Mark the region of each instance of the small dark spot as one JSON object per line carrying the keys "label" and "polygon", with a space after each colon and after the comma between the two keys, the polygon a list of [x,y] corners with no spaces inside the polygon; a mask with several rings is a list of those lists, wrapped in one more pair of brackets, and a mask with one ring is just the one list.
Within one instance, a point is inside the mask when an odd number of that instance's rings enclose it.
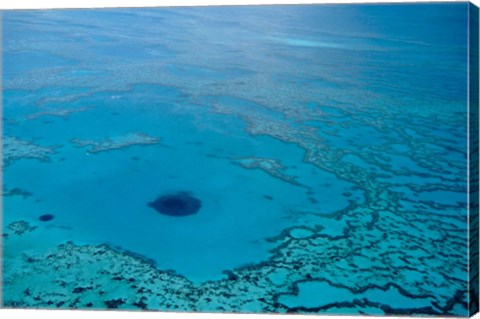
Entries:
{"label": "small dark spot", "polygon": [[53,220],[54,219],[54,215],[50,214],[43,214],[45,215],[41,215],[39,218],[40,221],[44,221],[44,222]]}
{"label": "small dark spot", "polygon": [[138,302],[131,303],[135,306],[139,308],[144,310],[148,308],[147,307],[148,305],[142,300],[141,300]]}
{"label": "small dark spot", "polygon": [[84,306],[88,307],[92,307],[93,305],[93,303],[91,302],[88,303]]}
{"label": "small dark spot", "polygon": [[113,299],[111,300],[105,301],[104,303],[107,307],[107,308],[111,309],[115,309],[119,307],[120,306],[126,302],[122,299]]}
{"label": "small dark spot", "polygon": [[73,289],[72,293],[76,294],[77,293],[81,293],[87,290],[87,288],[81,287],[77,287]]}
{"label": "small dark spot", "polygon": [[134,156],[130,158],[135,161],[137,161],[141,159],[137,156]]}
{"label": "small dark spot", "polygon": [[273,200],[273,197],[269,195],[264,195],[263,198],[264,198],[271,201]]}
{"label": "small dark spot", "polygon": [[238,276],[236,275],[232,272],[227,272],[228,280],[233,281],[238,280]]}

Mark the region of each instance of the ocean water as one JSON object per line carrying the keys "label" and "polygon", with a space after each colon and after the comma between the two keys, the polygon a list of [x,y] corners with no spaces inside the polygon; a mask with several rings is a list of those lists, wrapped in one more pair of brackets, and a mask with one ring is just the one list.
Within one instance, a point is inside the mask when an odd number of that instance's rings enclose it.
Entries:
{"label": "ocean water", "polygon": [[[468,3],[447,4],[323,5],[3,11],[3,213],[4,303],[5,307],[131,309],[192,311],[468,315],[467,104]],[[190,204],[176,197],[184,193],[202,202],[198,211],[187,216],[166,216],[148,204],[163,196],[172,196],[164,205],[180,211]]]}

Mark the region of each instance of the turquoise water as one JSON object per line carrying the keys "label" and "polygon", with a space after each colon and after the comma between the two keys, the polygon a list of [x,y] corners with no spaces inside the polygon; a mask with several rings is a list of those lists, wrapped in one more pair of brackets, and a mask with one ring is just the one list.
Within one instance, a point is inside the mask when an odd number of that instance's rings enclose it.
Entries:
{"label": "turquoise water", "polygon": [[[204,311],[467,315],[467,284],[467,3],[449,4],[276,6],[187,8],[3,11],[3,109],[4,145],[3,188],[4,302],[7,307],[105,308]],[[160,196],[185,192],[201,201],[199,212],[186,216],[163,215],[148,205]],[[119,267],[115,280],[86,263],[104,243],[117,266],[132,257],[144,266]],[[159,289],[152,271],[167,277],[186,293],[146,293],[137,287]],[[81,281],[98,283],[96,287],[64,290]],[[119,274],[141,283],[120,288]],[[54,215],[50,221],[39,220],[45,214]],[[96,265],[108,262],[97,258]]]}

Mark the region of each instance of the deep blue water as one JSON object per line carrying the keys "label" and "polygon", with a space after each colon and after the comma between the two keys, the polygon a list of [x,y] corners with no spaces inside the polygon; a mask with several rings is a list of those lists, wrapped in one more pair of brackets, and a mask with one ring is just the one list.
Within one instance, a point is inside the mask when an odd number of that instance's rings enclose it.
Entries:
{"label": "deep blue water", "polygon": [[[220,291],[228,270],[238,273],[236,297],[185,306],[172,297],[179,310],[356,313],[467,314],[467,3],[429,4],[279,6],[3,11],[3,138],[10,143],[4,154],[4,209],[5,305],[10,306],[53,307],[48,292],[57,292],[56,279],[69,275],[52,273],[35,300],[29,302],[24,292],[30,283],[12,280],[21,275],[31,280],[32,288],[40,275],[21,259],[28,254],[50,254],[59,245],[71,240],[76,245],[107,245],[150,259],[160,271],[172,270],[203,291],[210,284]],[[187,216],[164,216],[148,205],[161,195],[187,192],[202,202],[200,210]],[[99,308],[105,308],[102,297],[118,296],[119,288],[92,274],[107,296],[97,296]],[[37,228],[19,235],[7,226],[22,220]],[[264,300],[254,306],[242,301],[262,295]],[[160,302],[149,305],[149,309],[170,309]],[[49,221],[38,220],[45,213],[55,216]],[[243,279],[261,274],[258,280]],[[136,308],[127,302],[121,307]]]}

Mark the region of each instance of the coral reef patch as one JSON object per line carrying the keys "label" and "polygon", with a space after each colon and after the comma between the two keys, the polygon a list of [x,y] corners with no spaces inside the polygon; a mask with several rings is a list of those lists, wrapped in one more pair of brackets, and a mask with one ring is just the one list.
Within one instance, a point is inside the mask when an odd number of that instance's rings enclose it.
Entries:
{"label": "coral reef patch", "polygon": [[16,221],[9,224],[6,228],[12,232],[14,234],[19,236],[32,231],[36,229],[38,227],[34,226],[30,226],[29,222],[21,220],[22,221]]}
{"label": "coral reef patch", "polygon": [[260,169],[264,171],[273,177],[277,178],[283,181],[299,186],[304,186],[298,182],[294,176],[288,175],[284,172],[285,168],[279,160],[265,158],[251,157],[246,158],[232,158],[231,163],[242,167],[248,169]]}
{"label": "coral reef patch", "polygon": [[46,147],[37,145],[32,142],[21,140],[15,137],[8,136],[4,136],[2,141],[3,143],[3,165],[7,166],[20,159],[36,159],[45,162],[50,162],[50,156],[56,153],[55,149],[59,147],[58,145]]}
{"label": "coral reef patch", "polygon": [[63,117],[63,118],[67,117],[71,114],[84,112],[90,109],[92,107],[81,107],[83,108],[71,109],[64,109],[50,110],[42,111],[30,114],[25,117],[26,120],[34,120],[44,116]]}
{"label": "coral reef patch", "polygon": [[114,137],[110,137],[104,140],[100,141],[73,139],[70,142],[78,147],[91,146],[88,150],[89,153],[96,153],[105,151],[116,150],[126,148],[135,145],[149,145],[158,144],[160,141],[160,139],[156,137],[152,137],[142,133],[134,132],[136,133],[130,133],[123,135]]}
{"label": "coral reef patch", "polygon": [[15,187],[11,189],[8,189],[4,188],[2,196],[20,196],[25,199],[33,195],[32,193],[26,190],[19,188]]}

